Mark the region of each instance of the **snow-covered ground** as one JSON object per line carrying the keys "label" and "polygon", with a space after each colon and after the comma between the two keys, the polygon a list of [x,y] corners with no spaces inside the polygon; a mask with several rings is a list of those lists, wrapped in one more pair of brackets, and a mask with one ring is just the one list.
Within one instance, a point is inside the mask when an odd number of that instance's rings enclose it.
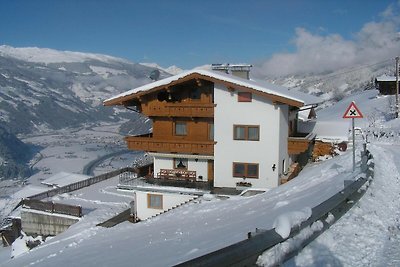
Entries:
{"label": "snow-covered ground", "polygon": [[[43,134],[21,138],[26,143],[31,143],[43,147],[39,154],[32,161],[31,165],[39,171],[28,179],[30,184],[39,185],[44,180],[60,172],[78,173],[82,173],[85,165],[97,158],[126,148],[123,138],[118,132],[120,124],[104,124],[100,126],[95,126],[89,125],[83,128],[77,129],[66,129],[55,132],[54,131],[47,134]],[[124,155],[125,158],[132,159],[129,155]]]}
{"label": "snow-covered ground", "polygon": [[[257,196],[249,197],[234,197],[227,200],[214,199],[197,203],[192,203],[147,221],[135,224],[124,223],[108,230],[79,222],[65,232],[31,251],[5,263],[9,266],[22,266],[29,265],[48,266],[61,265],[68,259],[69,264],[74,265],[95,266],[126,266],[128,262],[134,266],[169,266],[245,239],[248,231],[253,231],[257,228],[264,229],[271,229],[275,223],[275,219],[281,215],[305,210],[320,203],[343,188],[345,180],[351,179],[358,174],[351,172],[351,154],[347,153],[332,160],[313,164],[306,168],[299,177],[284,185]],[[108,255],[100,259],[97,255]]]}
{"label": "snow-covered ground", "polygon": [[[71,227],[65,232],[36,248],[13,259],[4,259],[1,264],[5,266],[63,266],[67,264],[73,266],[170,266],[215,250],[247,238],[247,232],[258,229],[270,229],[279,225],[277,218],[299,214],[305,219],[310,208],[320,203],[343,188],[343,180],[354,179],[360,172],[351,172],[351,152],[349,151],[332,159],[307,166],[297,178],[279,187],[262,194],[250,197],[232,197],[226,200],[214,198],[201,199],[152,219],[135,224],[126,222],[109,229],[94,226],[97,216],[94,212]],[[397,199],[400,194],[400,147],[398,141],[400,119],[393,119],[389,113],[390,97],[380,97],[373,91],[365,91],[319,112],[320,118],[327,120],[342,120],[342,116],[351,100],[355,101],[367,119],[357,121],[357,125],[363,127],[371,126],[375,129],[391,129],[395,134],[390,136],[384,135],[371,136],[369,148],[374,155],[375,163],[375,178],[367,192],[355,206],[330,229],[313,242],[286,266],[398,266],[399,255],[398,246],[400,242],[399,236],[400,204]],[[75,201],[81,197],[75,194],[60,196],[61,201]],[[100,201],[104,196],[92,195],[90,201]],[[0,256],[5,255],[4,250],[0,250]],[[112,193],[121,194],[117,191]]]}
{"label": "snow-covered ground", "polygon": [[[59,175],[63,172],[81,174],[85,166],[94,160],[102,156],[105,156],[113,152],[126,149],[123,137],[117,132],[120,124],[111,124],[91,125],[78,129],[67,129],[34,135],[26,136],[22,139],[26,142],[34,144],[43,147],[35,158],[31,162],[31,166],[39,171],[25,181],[14,181],[10,180],[0,181],[0,220],[8,215],[16,204],[23,198],[49,190],[48,186],[41,184],[41,182],[49,178]],[[106,159],[93,169],[95,175],[118,169],[122,167],[130,166],[142,153],[129,152],[125,154],[110,157]],[[71,183],[77,180],[68,180]]]}

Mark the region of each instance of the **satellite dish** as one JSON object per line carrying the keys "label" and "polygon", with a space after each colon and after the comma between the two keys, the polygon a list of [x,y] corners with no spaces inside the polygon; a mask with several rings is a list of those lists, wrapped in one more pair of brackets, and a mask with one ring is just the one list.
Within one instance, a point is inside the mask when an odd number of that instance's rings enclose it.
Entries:
{"label": "satellite dish", "polygon": [[152,80],[157,81],[159,79],[160,75],[160,71],[158,69],[154,69],[156,70],[153,70],[150,74],[149,78]]}

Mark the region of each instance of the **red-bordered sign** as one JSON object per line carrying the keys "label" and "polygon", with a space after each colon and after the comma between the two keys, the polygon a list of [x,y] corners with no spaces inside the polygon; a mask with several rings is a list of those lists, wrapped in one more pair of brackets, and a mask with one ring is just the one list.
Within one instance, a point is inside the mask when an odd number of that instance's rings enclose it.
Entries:
{"label": "red-bordered sign", "polygon": [[361,112],[356,105],[354,101],[349,105],[349,106],[343,116],[343,118],[363,118],[363,116]]}

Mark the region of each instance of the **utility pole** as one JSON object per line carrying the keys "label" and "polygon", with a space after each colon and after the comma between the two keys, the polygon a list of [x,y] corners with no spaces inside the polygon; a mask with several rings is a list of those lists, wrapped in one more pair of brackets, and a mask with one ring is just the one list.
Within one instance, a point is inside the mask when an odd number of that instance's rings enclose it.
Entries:
{"label": "utility pole", "polygon": [[398,56],[395,58],[396,62],[396,118],[399,118],[399,56]]}

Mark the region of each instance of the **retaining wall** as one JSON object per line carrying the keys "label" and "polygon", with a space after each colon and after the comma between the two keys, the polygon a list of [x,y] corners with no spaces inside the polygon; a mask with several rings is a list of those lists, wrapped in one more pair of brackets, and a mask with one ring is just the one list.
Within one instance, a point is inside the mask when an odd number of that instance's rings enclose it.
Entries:
{"label": "retaining wall", "polygon": [[44,212],[37,212],[36,210],[24,209],[21,212],[22,230],[29,235],[54,236],[63,232],[69,228],[73,224],[80,220],[79,218],[65,215],[52,214]]}

